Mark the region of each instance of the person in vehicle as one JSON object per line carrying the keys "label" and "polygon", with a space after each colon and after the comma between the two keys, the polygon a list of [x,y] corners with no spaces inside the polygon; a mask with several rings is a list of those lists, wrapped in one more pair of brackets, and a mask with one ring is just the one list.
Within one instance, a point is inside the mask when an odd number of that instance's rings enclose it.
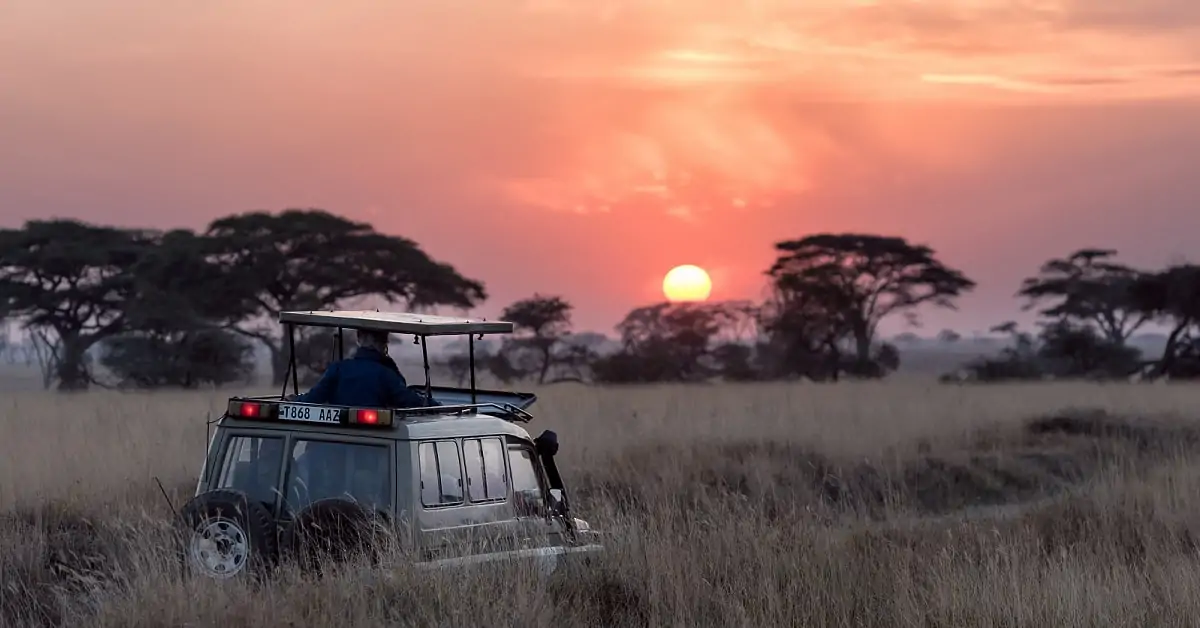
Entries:
{"label": "person in vehicle", "polygon": [[353,356],[330,365],[321,378],[308,392],[294,396],[292,400],[308,403],[319,403],[335,405],[396,408],[429,407],[438,403],[409,388],[395,363],[388,355],[388,333],[369,330],[358,330],[356,339],[357,348]]}

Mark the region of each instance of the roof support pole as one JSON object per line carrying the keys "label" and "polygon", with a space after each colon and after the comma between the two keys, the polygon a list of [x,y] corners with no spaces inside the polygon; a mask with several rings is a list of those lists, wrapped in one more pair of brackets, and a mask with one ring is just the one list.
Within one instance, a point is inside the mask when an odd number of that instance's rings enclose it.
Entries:
{"label": "roof support pole", "polygon": [[[289,369],[291,374],[293,389],[293,394],[299,395],[298,384],[298,371],[296,354],[295,349],[295,325],[289,324],[287,327],[288,333],[289,355]],[[286,379],[284,385],[286,391]]]}
{"label": "roof support pole", "polygon": [[426,384],[425,382],[427,400],[431,402],[433,398],[432,393],[429,358],[427,342],[428,338],[427,336],[419,336],[422,348],[423,366],[426,379]]}
{"label": "roof support pole", "polygon": [[476,376],[475,351],[475,346],[474,341],[476,337],[472,334],[468,334],[469,356],[470,385],[471,387],[471,404],[477,403]]}

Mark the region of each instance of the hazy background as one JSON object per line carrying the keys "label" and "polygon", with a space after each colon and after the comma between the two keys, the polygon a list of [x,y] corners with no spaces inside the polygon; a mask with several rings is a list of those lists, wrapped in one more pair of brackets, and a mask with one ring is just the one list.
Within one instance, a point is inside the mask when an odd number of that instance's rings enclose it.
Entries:
{"label": "hazy background", "polygon": [[713,272],[716,298],[757,297],[774,241],[823,229],[896,233],[931,245],[981,285],[956,313],[928,314],[925,334],[947,326],[967,332],[1016,316],[1016,285],[1046,258],[1093,244],[1118,248],[1132,264],[1157,265],[1189,258],[1200,237],[1200,107],[1200,4],[1190,0],[1115,2],[1073,0],[787,1],[365,1],[211,0],[201,3],[160,0],[7,0],[0,4],[0,225],[11,226],[35,217],[70,216],[103,223],[201,227],[211,218],[243,210],[314,206],[374,222],[380,229],[414,238],[434,255],[485,281],[492,297],[480,313],[494,315],[504,304],[535,291],[561,294],[577,305],[577,328],[606,331],[634,305],[661,299],[661,276],[676,263],[697,263]]}

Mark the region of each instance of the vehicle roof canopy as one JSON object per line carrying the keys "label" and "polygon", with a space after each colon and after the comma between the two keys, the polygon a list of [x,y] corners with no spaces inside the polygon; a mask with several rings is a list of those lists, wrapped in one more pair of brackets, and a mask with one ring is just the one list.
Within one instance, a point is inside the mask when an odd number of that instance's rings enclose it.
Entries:
{"label": "vehicle roof canopy", "polygon": [[369,310],[332,310],[328,311],[290,311],[280,312],[279,323],[323,327],[333,327],[370,330],[423,336],[501,334],[514,332],[514,323],[506,321],[487,321],[479,319],[441,316],[402,312],[384,312]]}

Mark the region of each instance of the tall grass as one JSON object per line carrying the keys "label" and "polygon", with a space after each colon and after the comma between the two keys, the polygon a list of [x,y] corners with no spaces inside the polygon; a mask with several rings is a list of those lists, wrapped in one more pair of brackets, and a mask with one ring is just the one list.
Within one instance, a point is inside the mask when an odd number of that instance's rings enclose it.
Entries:
{"label": "tall grass", "polygon": [[219,414],[228,393],[9,395],[0,406],[0,624],[128,626],[233,625],[334,625],[975,626],[1196,625],[1200,576],[1200,424],[1194,425],[1200,390],[1184,386],[1053,384],[970,388],[909,382],[829,385],[762,385],[595,389],[560,385],[542,391],[530,432],[554,428],[562,440],[561,464],[577,514],[608,533],[606,554],[598,563],[545,577],[522,565],[448,573],[415,572],[396,555],[391,570],[351,564],[317,578],[287,570],[263,585],[182,579],[168,530],[170,511],[153,478],[161,479],[176,507],[189,497],[206,443],[205,416]]}

